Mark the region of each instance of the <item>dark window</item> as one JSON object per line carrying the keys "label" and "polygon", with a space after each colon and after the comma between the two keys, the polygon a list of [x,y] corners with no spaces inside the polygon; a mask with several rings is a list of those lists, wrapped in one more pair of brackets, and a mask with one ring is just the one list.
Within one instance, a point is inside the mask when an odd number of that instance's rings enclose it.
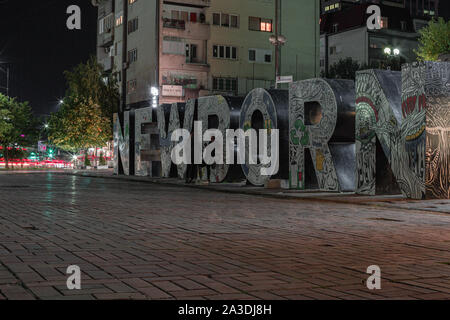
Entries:
{"label": "dark window", "polygon": [[221,19],[221,25],[224,27],[228,27],[230,26],[229,19],[230,21],[230,17],[229,14],[222,14]]}
{"label": "dark window", "polygon": [[249,61],[255,61],[256,59],[256,51],[251,49],[249,51]]}
{"label": "dark window", "polygon": [[267,63],[271,63],[271,58],[273,57],[269,54],[266,54],[265,57],[265,62]]}
{"label": "dark window", "polygon": [[260,23],[261,19],[256,17],[249,17],[249,30],[258,31],[259,31],[260,25]]}
{"label": "dark window", "polygon": [[237,59],[237,49],[236,47],[232,47],[232,59]]}
{"label": "dark window", "polygon": [[239,26],[238,21],[238,16],[234,15],[231,15],[231,27],[236,28],[240,27]]}
{"label": "dark window", "polygon": [[231,57],[231,47],[226,47],[226,53],[225,57],[228,59],[232,58]]}
{"label": "dark window", "polygon": [[225,50],[224,46],[220,46],[219,49],[219,56],[220,58],[224,58],[225,57],[224,48]]}
{"label": "dark window", "polygon": [[213,13],[213,25],[220,25],[220,14],[218,13]]}
{"label": "dark window", "polygon": [[232,91],[237,91],[237,79],[232,79],[232,84],[231,82],[232,86]]}
{"label": "dark window", "polygon": [[215,45],[213,47],[213,57],[216,57],[217,59],[218,55],[218,47],[219,46]]}

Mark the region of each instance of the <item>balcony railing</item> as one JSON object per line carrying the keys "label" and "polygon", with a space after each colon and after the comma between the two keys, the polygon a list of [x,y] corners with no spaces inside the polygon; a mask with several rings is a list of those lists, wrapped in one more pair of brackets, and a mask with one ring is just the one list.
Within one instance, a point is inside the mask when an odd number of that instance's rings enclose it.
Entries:
{"label": "balcony railing", "polygon": [[171,28],[185,30],[186,26],[186,22],[184,20],[180,20],[172,19],[165,18],[164,20],[163,18],[163,27],[167,28]]}

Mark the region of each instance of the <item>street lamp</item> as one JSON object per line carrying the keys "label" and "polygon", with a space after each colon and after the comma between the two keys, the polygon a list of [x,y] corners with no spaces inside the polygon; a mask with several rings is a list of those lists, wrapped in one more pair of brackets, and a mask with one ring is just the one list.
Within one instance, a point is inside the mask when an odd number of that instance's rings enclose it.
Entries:
{"label": "street lamp", "polygon": [[400,50],[397,48],[391,49],[390,47],[386,47],[384,50],[384,53],[389,56],[399,56],[400,54]]}
{"label": "street lamp", "polygon": [[150,90],[152,97],[152,107],[157,109],[158,105],[159,89],[156,87],[151,87],[151,90]]}

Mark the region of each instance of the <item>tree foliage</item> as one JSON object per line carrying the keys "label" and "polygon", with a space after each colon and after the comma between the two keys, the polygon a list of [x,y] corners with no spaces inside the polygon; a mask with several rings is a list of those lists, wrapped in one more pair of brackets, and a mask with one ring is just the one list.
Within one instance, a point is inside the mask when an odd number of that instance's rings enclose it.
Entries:
{"label": "tree foliage", "polygon": [[415,52],[420,60],[431,61],[436,61],[441,54],[450,53],[450,21],[446,22],[442,17],[437,20],[433,20],[429,22],[428,26],[420,30],[419,47]]}
{"label": "tree foliage", "polygon": [[[27,102],[20,103],[13,98],[0,94],[0,144],[3,148],[2,152],[6,163],[6,167],[8,167],[8,159],[15,157],[22,157],[25,155],[19,156],[23,153],[17,153],[15,148],[18,146],[29,146],[36,143],[39,137],[39,121],[33,115],[31,108]],[[10,150],[7,148],[13,148]]]}
{"label": "tree foliage", "polygon": [[[373,62],[369,65],[365,64],[361,64],[357,61],[353,60],[350,56],[344,59],[341,59],[337,62],[333,64],[329,67],[328,78],[331,79],[349,79],[354,80],[356,76],[356,72],[361,70],[372,69],[389,69],[395,71],[401,71],[401,65],[406,61],[401,57],[387,57],[383,60],[378,62]],[[324,71],[320,76],[325,77]]]}
{"label": "tree foliage", "polygon": [[63,103],[58,111],[51,116],[49,123],[49,140],[61,149],[71,151],[76,151],[93,147],[99,147],[104,145],[112,139],[112,119],[113,113],[117,111],[120,102],[120,98],[116,79],[112,76],[105,75],[102,66],[97,63],[95,57],[91,57],[85,64],[80,64],[70,71],[65,72],[68,88]]}

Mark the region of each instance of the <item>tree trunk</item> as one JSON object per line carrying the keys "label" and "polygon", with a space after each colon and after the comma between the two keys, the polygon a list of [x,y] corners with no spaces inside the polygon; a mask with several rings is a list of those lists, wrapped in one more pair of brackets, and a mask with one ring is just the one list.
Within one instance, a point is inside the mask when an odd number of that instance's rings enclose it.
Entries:
{"label": "tree trunk", "polygon": [[8,150],[6,145],[3,146],[4,153],[5,169],[9,169],[8,156]]}

